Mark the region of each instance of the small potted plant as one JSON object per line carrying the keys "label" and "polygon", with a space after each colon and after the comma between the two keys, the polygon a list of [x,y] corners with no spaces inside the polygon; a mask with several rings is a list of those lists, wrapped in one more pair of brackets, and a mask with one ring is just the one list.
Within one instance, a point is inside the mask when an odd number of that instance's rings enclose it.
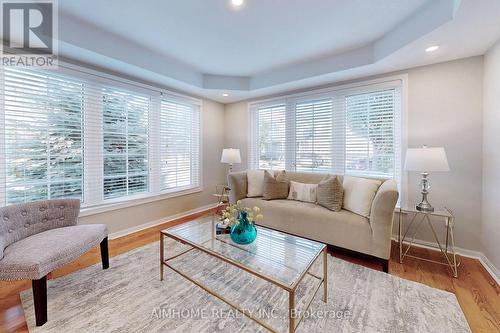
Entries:
{"label": "small potted plant", "polygon": [[232,240],[238,244],[249,244],[253,242],[257,235],[257,230],[255,227],[255,222],[263,220],[263,216],[260,212],[260,208],[256,206],[251,209],[247,207],[243,207],[240,200],[239,200],[234,204],[229,205],[223,212],[223,217],[229,220],[232,224],[230,234]]}

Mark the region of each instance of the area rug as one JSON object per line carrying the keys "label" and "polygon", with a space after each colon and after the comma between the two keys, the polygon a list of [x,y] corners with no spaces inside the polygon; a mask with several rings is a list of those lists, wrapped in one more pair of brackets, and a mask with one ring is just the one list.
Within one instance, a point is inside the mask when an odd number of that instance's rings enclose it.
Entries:
{"label": "area rug", "polygon": [[[171,270],[166,268],[164,281],[159,281],[159,243],[153,243],[110,259],[110,269],[103,271],[99,264],[48,282],[48,322],[42,327],[35,327],[32,293],[30,289],[21,293],[22,303],[30,332],[194,332],[198,333],[227,332],[268,332],[264,328]],[[453,294],[360,266],[329,256],[328,268],[329,280],[328,303],[323,303],[321,288],[307,312],[303,312],[304,318],[296,332],[471,332],[456,298]],[[174,260],[175,267],[214,289],[281,332],[288,332],[287,310],[288,296],[281,289],[196,250]],[[297,303],[300,308],[311,291],[312,282],[304,281],[297,293]],[[169,255],[182,251],[182,245],[166,239],[166,250]],[[318,267],[314,267],[320,274],[322,265],[319,261]]]}

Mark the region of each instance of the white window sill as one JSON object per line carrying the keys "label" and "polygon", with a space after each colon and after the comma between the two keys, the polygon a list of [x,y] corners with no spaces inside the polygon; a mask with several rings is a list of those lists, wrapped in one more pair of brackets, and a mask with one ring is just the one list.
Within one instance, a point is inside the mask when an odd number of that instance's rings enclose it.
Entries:
{"label": "white window sill", "polygon": [[82,207],[80,211],[79,217],[91,216],[97,214],[103,213],[115,210],[122,209],[158,201],[181,196],[202,192],[204,188],[200,187],[196,187],[198,188],[193,188],[174,192],[164,193],[156,195],[152,195],[136,197],[118,201],[105,203],[100,205],[87,207]]}

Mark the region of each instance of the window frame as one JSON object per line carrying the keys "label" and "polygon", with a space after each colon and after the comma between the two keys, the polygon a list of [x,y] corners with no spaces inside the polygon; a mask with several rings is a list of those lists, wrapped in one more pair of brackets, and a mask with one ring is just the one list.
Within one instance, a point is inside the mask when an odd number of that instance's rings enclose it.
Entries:
{"label": "window frame", "polygon": [[[398,186],[400,190],[400,203],[405,204],[408,199],[407,191],[408,175],[404,171],[404,167],[403,163],[408,143],[407,132],[408,126],[407,121],[408,99],[407,94],[408,78],[408,74],[402,74],[372,80],[362,81],[354,83],[334,86],[318,89],[309,90],[293,94],[283,95],[273,98],[255,101],[248,103],[248,113],[249,131],[248,138],[249,142],[248,157],[248,169],[257,169],[254,159],[254,150],[256,145],[255,130],[255,111],[262,107],[281,103],[286,105],[286,112],[287,116],[286,123],[288,128],[294,128],[294,121],[295,105],[298,103],[329,98],[333,98],[333,108],[340,107],[337,100],[345,99],[347,96],[398,88],[401,106],[399,112],[395,117],[398,123],[395,129],[394,136],[400,138],[396,144],[398,164],[394,171],[394,179],[398,182]],[[344,148],[340,151],[334,149],[333,155],[338,154],[337,160],[343,159],[345,165],[345,117],[343,123],[338,121],[333,123],[333,132],[340,130],[344,132],[344,141],[342,144]],[[332,169],[329,173],[342,175],[346,174],[344,164],[340,167],[334,165]],[[295,171],[295,166],[291,165],[290,161],[294,159],[291,152],[287,152],[286,170]],[[294,130],[287,129],[287,135],[293,135],[293,140],[295,140]],[[339,112],[334,112],[334,118],[337,117]],[[367,175],[367,178],[376,177]],[[339,123],[341,123],[341,127],[337,128]],[[345,114],[345,108],[342,113]]]}
{"label": "window frame", "polygon": [[[95,70],[59,61],[59,69],[53,70],[55,75],[61,75],[84,84],[85,88],[83,118],[83,147],[82,204],[80,216],[86,216],[114,210],[196,193],[203,191],[203,106],[202,100],[153,86],[133,81]],[[145,95],[149,97],[147,137],[148,175],[148,188],[146,192],[114,198],[104,199],[103,190],[104,173],[103,154],[104,150],[103,121],[103,110],[102,105],[97,105],[99,93],[103,88],[122,90],[140,95]],[[159,138],[155,137],[159,134],[154,126],[156,117],[160,115],[160,100],[166,96],[169,98],[198,108],[199,121],[198,126],[198,185],[191,187],[174,188],[167,191],[161,191],[155,185],[155,177],[159,172],[159,157],[156,153],[159,149]],[[0,155],[0,186],[0,205],[6,205],[6,181],[5,155]],[[4,110],[3,87],[4,73],[0,68],[0,116],[0,126],[5,126],[3,119]],[[5,147],[4,135],[0,135],[0,147]],[[89,157],[96,152],[97,145],[101,151],[89,161]],[[100,126],[90,126],[92,119],[99,122]],[[46,70],[32,69],[50,74],[51,71]],[[90,162],[100,167],[90,168]],[[88,101],[94,97],[93,103]],[[97,180],[91,180],[92,176]],[[96,187],[96,183],[101,185]]]}

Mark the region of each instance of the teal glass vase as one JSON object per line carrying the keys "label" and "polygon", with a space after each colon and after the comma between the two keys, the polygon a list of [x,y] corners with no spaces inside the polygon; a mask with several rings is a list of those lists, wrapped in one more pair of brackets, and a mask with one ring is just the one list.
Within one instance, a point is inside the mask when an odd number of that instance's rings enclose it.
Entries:
{"label": "teal glass vase", "polygon": [[251,221],[249,221],[247,212],[243,211],[239,213],[238,219],[237,219],[239,223],[232,226],[230,232],[231,239],[238,244],[249,244],[253,242],[256,238],[257,234],[257,230],[254,225]]}

